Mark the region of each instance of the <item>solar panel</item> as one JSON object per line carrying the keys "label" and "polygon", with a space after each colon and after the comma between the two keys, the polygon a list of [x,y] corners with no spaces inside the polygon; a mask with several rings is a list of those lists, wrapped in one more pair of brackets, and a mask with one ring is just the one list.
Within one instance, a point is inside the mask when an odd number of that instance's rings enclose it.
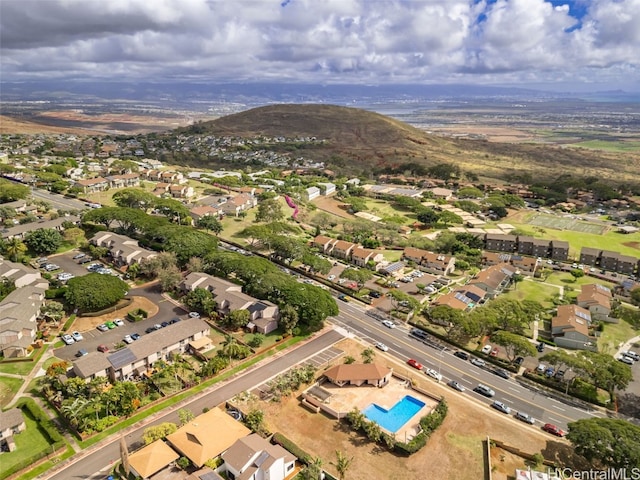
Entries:
{"label": "solar panel", "polygon": [[470,303],[472,300],[467,297],[462,293],[460,292],[456,292],[454,296],[457,300],[461,301],[466,304]]}
{"label": "solar panel", "polygon": [[577,311],[575,313],[577,317],[581,318],[585,320],[590,321],[590,317],[589,315],[584,313],[585,312]]}
{"label": "solar panel", "polygon": [[126,365],[132,364],[136,360],[136,356],[131,351],[129,348],[124,348],[108,356],[107,358],[112,365],[114,369],[118,369]]}

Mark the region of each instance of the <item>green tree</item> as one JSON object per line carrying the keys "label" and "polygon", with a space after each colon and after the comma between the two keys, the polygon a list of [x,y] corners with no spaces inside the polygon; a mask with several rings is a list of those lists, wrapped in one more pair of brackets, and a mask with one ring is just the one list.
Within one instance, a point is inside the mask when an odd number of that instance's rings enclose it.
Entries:
{"label": "green tree", "polygon": [[141,264],[141,273],[146,276],[152,278],[156,277],[164,270],[177,268],[177,258],[174,252],[162,252],[152,258],[143,260]]}
{"label": "green tree", "polygon": [[622,390],[626,389],[632,379],[632,374],[630,366],[618,361],[611,356],[603,353],[587,351],[583,351],[578,354],[584,360],[583,367],[589,379],[595,387],[605,389],[609,394],[612,403],[615,396],[615,389]]}
{"label": "green tree", "polygon": [[63,237],[65,241],[70,243],[74,246],[79,246],[86,242],[85,232],[81,228],[75,227],[65,229],[63,233]]}
{"label": "green tree", "polygon": [[18,237],[13,237],[6,241],[5,248],[5,254],[15,262],[17,262],[19,257],[20,257],[27,251],[27,247]]}
{"label": "green tree", "polygon": [[349,458],[341,451],[337,450],[335,451],[336,457],[336,462],[330,462],[331,465],[335,467],[338,475],[339,480],[344,480],[346,476],[346,473],[349,469],[354,459],[353,457]]}
{"label": "green tree", "polygon": [[574,277],[574,282],[576,282],[578,278],[580,278],[584,276],[585,274],[583,270],[581,269],[572,269],[570,272],[571,276]]}
{"label": "green tree", "polygon": [[184,426],[195,418],[193,412],[187,409],[182,408],[178,410],[178,415],[180,423],[180,426]]}
{"label": "green tree", "polygon": [[186,265],[190,258],[195,257],[205,258],[207,254],[217,249],[217,241],[216,237],[189,227],[180,227],[172,229],[164,245],[165,250],[175,253],[180,265]]}
{"label": "green tree", "polygon": [[343,358],[343,363],[346,364],[351,364],[355,363],[356,359],[352,356],[350,355],[348,355]]}
{"label": "green tree", "polygon": [[583,456],[598,468],[628,469],[640,466],[640,427],[622,419],[602,418],[590,418],[576,421],[568,424],[569,431],[566,438],[574,445],[576,453]]}
{"label": "green tree", "polygon": [[428,226],[433,225],[437,223],[439,219],[438,213],[434,210],[429,208],[424,208],[418,212],[416,217],[418,221]]}
{"label": "green tree", "polygon": [[146,212],[151,210],[156,203],[157,197],[151,193],[139,188],[126,188],[115,192],[111,200],[119,207],[138,209],[142,210]]}
{"label": "green tree", "polygon": [[59,248],[62,242],[62,237],[59,231],[51,228],[41,228],[27,234],[24,241],[27,246],[34,252],[37,254],[46,254],[54,252]]}
{"label": "green tree", "polygon": [[200,217],[196,223],[196,226],[199,228],[204,229],[218,235],[222,232],[223,228],[221,223],[215,216],[205,215],[207,216]]}
{"label": "green tree", "polygon": [[224,325],[230,328],[235,329],[243,328],[249,322],[250,314],[248,310],[235,310],[230,312],[224,317],[223,321]]}
{"label": "green tree", "polygon": [[363,363],[368,364],[373,362],[376,354],[374,350],[371,348],[366,348],[361,352],[361,356],[363,360]]}
{"label": "green tree", "polygon": [[267,223],[277,222],[283,219],[285,215],[284,214],[281,203],[277,200],[273,199],[269,199],[262,201],[258,204],[258,208],[255,219],[256,222],[269,222]]}
{"label": "green tree", "polygon": [[367,269],[345,268],[340,275],[340,277],[349,280],[356,281],[359,291],[363,287],[365,283],[373,277],[373,273]]}
{"label": "green tree", "polygon": [[177,267],[173,267],[161,271],[158,276],[162,290],[166,292],[172,291],[176,289],[182,280],[182,275],[180,271]]}
{"label": "green tree", "polygon": [[640,287],[636,287],[630,291],[630,296],[633,304],[637,306],[640,306]]}
{"label": "green tree", "polygon": [[41,317],[55,322],[59,322],[64,315],[64,307],[62,303],[55,301],[50,300],[45,303],[41,309],[40,313]]}
{"label": "green tree", "polygon": [[128,284],[117,277],[110,275],[103,275],[96,273],[92,273],[87,275],[70,279],[67,283],[67,289],[65,293],[65,298],[69,304],[83,312],[92,312],[101,310],[114,305],[124,297],[129,288]]}
{"label": "green tree", "polygon": [[311,252],[305,252],[302,257],[301,261],[310,268],[312,272],[316,272],[325,275],[331,270],[332,266],[331,262],[323,258],[321,258]]}
{"label": "green tree", "polygon": [[307,466],[304,470],[303,473],[305,480],[322,480],[322,472],[323,472],[322,468],[323,462],[319,457],[315,457],[310,460]]}
{"label": "green tree", "polygon": [[178,428],[176,424],[167,422],[155,426],[146,428],[143,433],[143,439],[146,446],[152,443],[157,440],[163,439],[167,436],[175,432]]}
{"label": "green tree", "polygon": [[248,343],[248,345],[254,348],[259,348],[263,343],[265,339],[264,335],[260,333],[255,333]]}
{"label": "green tree", "polygon": [[496,331],[491,337],[492,341],[496,344],[504,347],[507,357],[510,362],[513,362],[517,356],[535,356],[536,350],[533,344],[529,342],[526,338],[520,335],[505,331]]}
{"label": "green tree", "polygon": [[298,323],[298,314],[296,310],[292,306],[288,305],[284,305],[280,310],[279,326],[284,330],[286,334],[291,334],[294,329]]}
{"label": "green tree", "polygon": [[191,464],[191,462],[188,457],[182,456],[176,461],[176,465],[183,470],[187,470]]}
{"label": "green tree", "polygon": [[27,198],[30,193],[29,187],[21,184],[3,179],[0,179],[0,203],[6,203]]}
{"label": "green tree", "polygon": [[209,290],[197,287],[188,293],[183,300],[184,304],[188,306],[189,309],[203,314],[209,317],[215,310],[217,305],[213,295]]}
{"label": "green tree", "polygon": [[264,422],[264,411],[257,409],[252,409],[244,416],[243,422],[251,431],[255,433],[262,434],[266,433],[266,428]]}

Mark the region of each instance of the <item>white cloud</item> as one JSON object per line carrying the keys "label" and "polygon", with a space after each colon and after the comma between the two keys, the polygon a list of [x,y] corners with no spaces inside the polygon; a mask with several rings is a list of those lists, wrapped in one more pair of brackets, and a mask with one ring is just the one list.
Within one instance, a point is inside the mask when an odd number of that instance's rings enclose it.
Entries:
{"label": "white cloud", "polygon": [[[3,0],[0,4],[0,33],[2,80],[73,76],[136,78],[201,78],[213,82],[284,79],[288,81],[361,83],[382,82],[448,82],[515,83],[543,81],[582,82],[586,80],[613,82],[624,71],[624,81],[640,83],[640,0],[567,0],[566,5],[554,6],[546,0],[237,0],[111,0],[104,2],[81,0]],[[587,9],[580,19],[572,16],[575,6]]]}

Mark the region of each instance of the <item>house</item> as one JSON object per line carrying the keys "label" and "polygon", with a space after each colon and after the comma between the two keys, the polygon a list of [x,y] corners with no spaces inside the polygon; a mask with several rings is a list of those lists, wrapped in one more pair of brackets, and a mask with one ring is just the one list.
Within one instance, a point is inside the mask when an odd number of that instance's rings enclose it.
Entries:
{"label": "house", "polygon": [[26,235],[28,233],[36,229],[54,229],[63,232],[64,230],[64,225],[68,222],[76,225],[80,222],[80,218],[77,216],[68,215],[70,216],[63,216],[50,220],[42,220],[35,223],[28,223],[19,225],[3,230],[2,235],[3,239],[18,238],[23,239]]}
{"label": "house", "polygon": [[35,340],[37,331],[37,319],[45,299],[45,292],[48,287],[47,283],[36,283],[23,286],[8,294],[0,303],[0,352],[4,358],[27,357],[32,344]]}
{"label": "house", "polygon": [[281,446],[272,444],[255,433],[239,439],[224,452],[220,455],[224,461],[224,467],[228,477],[240,480],[283,480],[294,471],[296,458]]}
{"label": "house", "polygon": [[633,275],[635,271],[638,261],[637,257],[627,256],[616,252],[606,251],[602,251],[600,259],[600,267],[606,270],[612,271],[628,275]]}
{"label": "house", "polygon": [[518,241],[517,252],[522,255],[527,255],[537,257],[547,258],[550,253],[551,243],[549,240],[539,239],[527,236],[518,236]]}
{"label": "house", "polygon": [[511,253],[516,251],[517,242],[517,238],[515,235],[499,234],[491,234],[487,233],[485,237],[485,250],[505,252]]}
{"label": "house", "polygon": [[204,217],[211,216],[217,218],[223,217],[223,212],[218,208],[212,206],[206,205],[202,205],[194,207],[190,211],[190,215],[195,223],[200,219]]}
{"label": "house", "polygon": [[[464,311],[469,310],[475,306],[474,302],[471,298],[467,297],[463,291],[455,290],[442,295],[432,302],[432,306],[447,306],[454,309]],[[449,326],[449,321],[444,324],[440,322],[435,322],[446,327]]]}
{"label": "house", "polygon": [[227,202],[223,203],[220,208],[226,215],[230,215],[236,217],[242,212],[247,210],[256,206],[258,202],[257,198],[247,193],[242,193],[228,199]]}
{"label": "house", "polygon": [[109,253],[115,264],[119,266],[128,266],[148,260],[158,255],[156,252],[140,247],[137,241],[127,236],[105,231],[106,232],[99,232],[89,241],[94,245],[109,249]]}
{"label": "house", "polygon": [[499,264],[487,268],[479,272],[469,283],[486,292],[488,298],[493,298],[503,291],[504,288],[509,285],[511,278],[515,273],[517,269],[511,265],[503,264]]}
{"label": "house", "polygon": [[597,248],[582,247],[580,254],[580,260],[579,258],[580,263],[590,266],[594,266],[599,265],[600,261],[601,250]]}
{"label": "house", "polygon": [[318,183],[319,187],[320,186],[324,196],[327,196],[331,195],[336,192],[336,185],[332,183]]}
{"label": "house", "polygon": [[330,255],[334,245],[338,241],[333,238],[321,235],[319,235],[314,238],[313,242],[313,246],[319,249],[324,253]]}
{"label": "house", "polygon": [[107,179],[100,177],[95,178],[78,180],[74,185],[82,189],[83,193],[93,193],[107,190],[109,187],[109,182]]}
{"label": "house", "polygon": [[168,190],[173,198],[189,198],[193,196],[194,192],[193,187],[186,185],[179,185],[171,184]]}
{"label": "house", "polygon": [[169,189],[171,185],[172,184],[161,182],[156,183],[156,184],[152,193],[156,196],[162,196],[169,193]]}
{"label": "house", "polygon": [[553,341],[560,347],[572,349],[587,350],[593,350],[597,349],[596,338],[589,335],[589,328],[591,321],[591,317],[589,311],[576,305],[559,305],[557,309],[557,314],[551,320],[552,333]]}
{"label": "house", "polygon": [[26,424],[23,415],[22,410],[18,408],[13,408],[4,412],[0,411],[0,447],[3,451],[7,451],[11,452],[15,450],[16,447],[12,436],[26,430]]}
{"label": "house", "polygon": [[208,290],[216,296],[224,292],[242,292],[242,287],[241,286],[221,278],[212,276],[208,274],[199,272],[190,272],[184,279],[180,285],[180,288],[183,293],[187,293],[196,289],[197,288],[202,288]]}
{"label": "house", "polygon": [[565,241],[553,240],[551,242],[551,259],[559,261],[565,261],[568,259],[569,251],[569,243]]}
{"label": "house", "polygon": [[617,322],[617,320],[611,319],[609,315],[611,311],[611,301],[613,297],[610,289],[602,285],[594,284],[590,284],[581,286],[581,292],[577,297],[577,305],[589,311],[592,319],[599,320]]}
{"label": "house", "polygon": [[448,200],[452,199],[453,195],[453,191],[446,188],[436,187],[428,190],[433,196],[433,197],[437,199]]}
{"label": "house", "polygon": [[357,246],[354,243],[342,240],[337,240],[334,244],[331,251],[331,255],[337,258],[348,260],[351,258],[352,251]]}
{"label": "house", "polygon": [[523,256],[519,255],[510,255],[510,262],[516,269],[522,273],[534,273],[539,263],[536,257]]}
{"label": "house", "polygon": [[352,250],[351,260],[354,264],[360,267],[366,267],[369,262],[373,262],[375,265],[382,261],[384,257],[381,252],[357,246]]}
{"label": "house", "polygon": [[19,263],[11,262],[6,260],[0,256],[0,278],[13,282],[16,288],[20,288],[35,283],[39,281],[47,285],[47,281],[43,280],[39,271]]}
{"label": "house", "polygon": [[252,432],[240,422],[236,420],[218,408],[212,408],[211,410],[196,417],[173,433],[166,437],[167,442],[181,455],[186,457],[197,467],[202,467],[206,461],[217,457],[229,448],[238,440],[248,435]]}
{"label": "house", "polygon": [[106,178],[109,182],[109,188],[137,187],[140,185],[140,181],[139,174],[135,173],[128,173],[130,174],[125,174],[109,176]]}
{"label": "house", "polygon": [[511,254],[504,253],[483,251],[481,259],[482,265],[486,266],[490,266],[507,263],[510,263],[511,259]]}
{"label": "house", "polygon": [[452,272],[455,268],[455,257],[439,254],[425,250],[411,247],[406,247],[403,252],[403,259],[410,261],[412,261],[431,273],[446,275]]}
{"label": "house", "polygon": [[164,469],[181,456],[161,439],[156,441],[129,455],[128,460],[129,466],[134,476],[139,477],[143,479],[147,479]]}
{"label": "house", "polygon": [[304,190],[304,196],[307,201],[310,201],[320,196],[320,189],[317,187],[310,187]]}
{"label": "house", "polygon": [[189,349],[189,343],[210,335],[210,326],[201,319],[189,319],[178,323],[171,324],[161,329],[142,336],[139,340],[122,349],[109,354],[97,352],[91,352],[75,361],[73,367],[74,374],[87,381],[99,376],[106,377],[113,381],[127,379],[133,376],[140,376],[153,366],[156,361],[169,359],[172,355],[184,353]]}
{"label": "house", "polygon": [[388,383],[392,375],[392,369],[375,363],[363,364],[353,363],[351,364],[339,364],[325,371],[324,376],[327,380],[336,385],[342,387],[346,385],[354,385],[356,386],[369,385],[381,387]]}

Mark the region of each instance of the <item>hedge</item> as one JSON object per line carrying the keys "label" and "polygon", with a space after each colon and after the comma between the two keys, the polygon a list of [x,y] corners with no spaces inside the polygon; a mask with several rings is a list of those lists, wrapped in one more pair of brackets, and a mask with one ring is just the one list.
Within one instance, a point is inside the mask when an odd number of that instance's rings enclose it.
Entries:
{"label": "hedge", "polygon": [[49,299],[49,300],[53,299],[62,298],[67,290],[67,287],[62,287],[60,288],[51,288],[46,290],[45,293],[45,299]]}
{"label": "hedge", "polygon": [[71,326],[76,318],[76,314],[75,313],[71,315],[70,315],[66,322],[65,323],[62,329],[63,331],[67,331]]}
{"label": "hedge", "polygon": [[405,455],[410,455],[418,451],[426,445],[427,441],[431,435],[443,422],[448,411],[448,406],[444,398],[431,413],[421,418],[419,423],[422,429],[412,440],[406,443],[404,442],[395,442],[394,449],[397,453]]}
{"label": "hedge", "polygon": [[288,451],[306,465],[309,465],[313,457],[299,447],[293,442],[280,433],[275,433],[272,437],[271,442],[279,445]]}

